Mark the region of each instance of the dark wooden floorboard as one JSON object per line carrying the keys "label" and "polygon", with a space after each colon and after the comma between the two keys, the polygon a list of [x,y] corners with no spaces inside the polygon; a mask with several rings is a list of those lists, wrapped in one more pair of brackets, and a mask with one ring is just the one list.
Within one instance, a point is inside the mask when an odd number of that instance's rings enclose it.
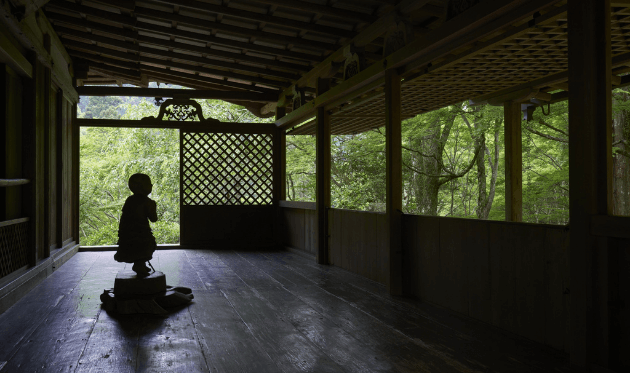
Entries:
{"label": "dark wooden floorboard", "polygon": [[318,265],[311,260],[288,252],[268,252],[217,250],[156,251],[152,265],[166,274],[168,284],[193,288],[195,299],[189,306],[174,310],[166,317],[139,315],[111,315],[102,310],[99,297],[104,289],[113,287],[117,271],[131,266],[113,261],[113,252],[79,253],[7,311],[0,316],[0,362],[7,361],[1,372],[257,372],[265,373],[300,372],[568,372],[565,355],[484,324],[415,300],[390,296],[384,286],[336,267]]}

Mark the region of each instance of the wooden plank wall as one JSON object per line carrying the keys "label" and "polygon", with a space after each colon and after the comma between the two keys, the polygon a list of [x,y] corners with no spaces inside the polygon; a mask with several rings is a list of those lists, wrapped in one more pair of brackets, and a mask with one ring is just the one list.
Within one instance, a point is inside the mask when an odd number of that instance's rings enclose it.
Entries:
{"label": "wooden plank wall", "polygon": [[330,253],[330,263],[378,282],[386,284],[389,271],[388,240],[386,229],[386,215],[382,213],[376,213],[337,209],[329,209]]}
{"label": "wooden plank wall", "polygon": [[555,348],[567,351],[568,313],[569,297],[566,293],[569,287],[568,250],[568,231],[565,227],[498,222],[405,215],[403,219],[403,237],[406,291],[426,301],[431,302]]}
{"label": "wooden plank wall", "polygon": [[182,246],[209,246],[213,248],[225,247],[226,249],[243,248],[270,248],[274,246],[274,226],[275,206],[181,206],[180,214],[181,232],[180,242]]}
{"label": "wooden plank wall", "polygon": [[[23,177],[22,168],[22,83],[20,77],[15,74],[11,68],[6,67],[5,78],[5,87],[2,119],[4,122],[4,130],[1,136],[3,140],[2,143],[3,150],[0,177],[11,179]],[[22,194],[22,187],[0,188],[2,210],[0,213],[0,220],[10,220],[24,217],[23,215],[21,202]]]}
{"label": "wooden plank wall", "polygon": [[[568,351],[569,305],[568,229],[561,226],[541,225],[404,215],[402,220],[403,272],[404,292],[408,294],[558,349]],[[388,264],[385,215],[377,213],[329,209],[330,263],[378,282],[385,284]],[[284,220],[284,245],[314,255],[314,240],[308,237],[314,230],[315,218],[314,211],[296,208],[283,208]],[[621,341],[623,347],[630,346],[630,337]],[[622,321],[629,325],[630,315]],[[619,272],[629,274],[628,268]]]}
{"label": "wooden plank wall", "polygon": [[317,251],[317,219],[316,210],[307,208],[282,207],[283,226],[282,235],[282,245],[289,248],[303,252],[314,257]]}

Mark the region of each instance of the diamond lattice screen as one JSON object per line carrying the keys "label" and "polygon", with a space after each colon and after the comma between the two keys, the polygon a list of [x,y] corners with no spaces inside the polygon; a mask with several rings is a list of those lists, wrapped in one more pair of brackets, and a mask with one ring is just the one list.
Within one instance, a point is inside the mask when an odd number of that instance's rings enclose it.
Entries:
{"label": "diamond lattice screen", "polygon": [[24,266],[27,264],[27,256],[28,230],[28,222],[23,222],[21,223],[0,227],[0,277],[3,277]]}
{"label": "diamond lattice screen", "polygon": [[273,158],[272,157],[273,143],[272,135],[266,134],[199,133],[182,131],[182,205],[267,205],[272,203]]}

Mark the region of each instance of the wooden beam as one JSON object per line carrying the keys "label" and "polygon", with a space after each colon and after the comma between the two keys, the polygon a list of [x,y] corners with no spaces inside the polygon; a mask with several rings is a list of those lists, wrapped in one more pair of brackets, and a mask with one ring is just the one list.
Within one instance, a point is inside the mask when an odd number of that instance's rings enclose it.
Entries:
{"label": "wooden beam", "polygon": [[0,61],[6,64],[14,70],[18,75],[29,78],[32,78],[32,66],[28,59],[24,57],[20,50],[18,49],[4,33],[0,33]]}
{"label": "wooden beam", "polygon": [[10,187],[22,185],[27,184],[31,182],[29,179],[0,179],[0,187]]}
{"label": "wooden beam", "polygon": [[591,216],[609,216],[612,206],[612,143],[611,126],[612,119],[611,98],[611,37],[610,0],[568,1],[569,121],[571,125],[571,133],[569,141],[569,184],[570,242],[569,261],[571,290],[569,347],[571,364],[581,369],[588,370],[593,363],[608,368],[610,363],[619,359],[619,350],[615,353],[613,345],[618,342],[609,338],[616,332],[610,329],[612,310],[609,306],[609,296],[615,290],[608,287],[608,270],[619,263],[609,263],[608,239],[590,235]]}
{"label": "wooden beam", "polygon": [[351,21],[365,23],[373,23],[377,18],[369,14],[354,12],[330,6],[316,4],[314,3],[295,0],[257,0],[258,2],[302,11],[308,11],[342,19],[347,21]]}
{"label": "wooden beam", "polygon": [[283,35],[230,25],[225,23],[215,22],[207,20],[179,15],[177,14],[137,6],[134,12],[138,16],[150,18],[194,26],[209,30],[216,30],[243,36],[250,38],[254,37],[259,40],[266,40],[270,42],[279,43],[283,45],[289,44],[322,50],[324,51],[336,49],[336,44],[322,42],[296,37]]}
{"label": "wooden beam", "polygon": [[[296,80],[300,77],[295,74],[261,68],[208,58],[187,54],[173,52],[155,48],[141,47],[134,43],[122,40],[64,27],[58,26],[57,30],[60,35],[68,35],[86,40],[85,47],[93,51],[97,51],[99,47],[92,44],[93,41],[107,45],[125,49],[132,52],[147,54],[172,59],[176,59],[188,62],[193,62],[213,66],[251,73],[271,76],[287,80]],[[169,44],[168,47],[173,47],[178,48],[186,44],[160,40],[162,39],[148,38],[163,42],[160,46],[165,46],[164,43]],[[198,52],[205,54],[209,52],[208,48],[204,48],[198,47]],[[137,61],[140,59],[134,54],[127,54],[132,61]],[[113,53],[119,52],[119,56],[125,53],[116,50]],[[100,53],[108,53],[107,49],[101,48],[105,50]],[[75,41],[72,47],[78,47]],[[238,78],[234,76],[223,75]]]}
{"label": "wooden beam", "polygon": [[276,25],[295,29],[301,31],[308,31],[327,35],[331,35],[337,38],[351,38],[356,34],[346,29],[332,27],[314,24],[308,22],[304,22],[282,17],[277,17],[270,15],[233,8],[222,5],[216,5],[204,2],[193,0],[156,0],[157,2],[196,10],[219,14],[247,20],[250,21]]}
{"label": "wooden beam", "polygon": [[127,28],[119,27],[94,21],[95,20],[88,20],[78,17],[70,16],[52,11],[53,12],[47,12],[47,17],[52,20],[55,26],[61,24],[72,25],[72,26],[85,28],[91,30],[98,30],[98,31],[131,39],[135,39],[139,36],[137,31],[134,31]]}
{"label": "wooden beam", "polygon": [[291,51],[280,47],[276,48],[228,39],[194,32],[176,29],[168,27],[155,25],[151,23],[138,21],[135,26],[136,29],[159,33],[175,37],[179,37],[219,45],[230,48],[255,51],[267,55],[271,54],[297,60],[302,60],[311,62],[315,61],[319,61],[323,58],[317,55]]}
{"label": "wooden beam", "polygon": [[522,115],[520,102],[509,101],[504,103],[504,134],[505,156],[505,201],[506,205],[505,209],[506,221],[518,222],[522,222],[522,138],[521,125]]}
{"label": "wooden beam", "polygon": [[193,80],[210,83],[215,85],[263,93],[274,93],[278,91],[269,88],[265,88],[247,84],[234,82],[218,78],[213,78],[196,74],[191,74],[178,71],[151,66],[143,63],[140,67],[142,72],[148,75],[153,72]]}
{"label": "wooden beam", "polygon": [[133,27],[136,21],[135,17],[125,15],[107,11],[76,3],[69,2],[62,0],[53,0],[46,7],[47,11],[58,11],[82,14],[85,15],[105,20],[109,22],[115,22],[126,26]]}
{"label": "wooden beam", "polygon": [[[366,69],[327,92],[289,114],[276,124],[280,126],[288,126],[297,124],[313,116],[316,108],[339,99],[353,97],[355,92],[370,84],[383,78],[386,70],[392,68],[400,69],[412,61],[442,57],[450,52],[454,46],[461,47],[459,39],[468,34],[473,34],[473,38],[466,36],[465,41],[470,44],[475,40],[494,32],[497,28],[503,27],[531,15],[518,6],[525,3],[524,7],[529,11],[554,3],[557,0],[533,0],[529,2],[522,0],[515,1],[508,3],[502,0],[488,0],[477,5],[466,12],[427,34],[419,38],[388,56],[381,61],[373,64]],[[299,86],[305,81],[317,75],[321,68],[321,64],[295,83]],[[289,94],[286,89],[282,95]]]}
{"label": "wooden beam", "polygon": [[218,123],[210,125],[192,122],[170,121],[140,120],[94,119],[78,118],[75,121],[77,126],[92,127],[132,128],[168,128],[213,133],[228,133],[273,134],[276,129],[273,123]]}
{"label": "wooden beam", "polygon": [[278,97],[274,94],[243,91],[196,90],[157,88],[110,87],[108,86],[84,86],[82,87],[77,87],[77,91],[80,96],[116,96],[139,97],[182,97],[202,99],[236,100],[241,101],[266,102],[272,102]]}
{"label": "wooden beam", "polygon": [[[345,60],[345,53],[346,45],[352,45],[356,47],[362,47],[367,45],[386,32],[391,26],[402,9],[408,8],[412,5],[416,6],[420,6],[428,2],[428,0],[403,0],[389,13],[379,18],[374,20],[372,24],[363,30],[350,41],[350,42],[338,49],[301,78],[295,83],[299,87],[312,86],[318,78],[322,77],[330,71],[335,65],[340,63]],[[286,96],[291,94],[291,88],[287,88],[282,95]],[[293,3],[300,3],[296,1],[290,1]],[[281,96],[280,100],[284,100]]]}
{"label": "wooden beam", "polygon": [[[209,48],[205,46],[192,45],[188,43],[184,43],[161,39],[147,36],[139,35],[137,39],[139,43],[179,50],[199,53],[209,58],[214,59],[217,57],[238,62],[244,62],[253,63],[260,66],[278,68],[284,71],[289,70],[293,72],[305,72],[311,69],[309,65],[298,64],[285,62],[270,58],[262,58],[259,56],[252,56],[245,54],[233,52],[228,52],[214,48]],[[234,66],[233,69],[239,69],[241,66]],[[250,68],[249,64],[242,67]],[[273,75],[274,70],[267,75]]]}
{"label": "wooden beam", "polygon": [[591,217],[590,226],[590,232],[592,236],[612,237],[630,239],[630,217],[620,216],[597,215]]}
{"label": "wooden beam", "polygon": [[385,78],[385,120],[386,142],[386,215],[388,238],[388,272],[387,285],[391,295],[403,295],[402,266],[402,152],[401,117],[401,85],[400,76],[393,69],[387,71]]}
{"label": "wooden beam", "polygon": [[[328,215],[331,199],[330,183],[331,177],[331,153],[330,120],[329,115],[323,107],[319,107],[317,111],[316,159],[316,203],[317,225],[317,245],[316,260],[318,264],[329,264]],[[327,91],[330,87],[330,80],[321,78],[318,82],[318,95]]]}

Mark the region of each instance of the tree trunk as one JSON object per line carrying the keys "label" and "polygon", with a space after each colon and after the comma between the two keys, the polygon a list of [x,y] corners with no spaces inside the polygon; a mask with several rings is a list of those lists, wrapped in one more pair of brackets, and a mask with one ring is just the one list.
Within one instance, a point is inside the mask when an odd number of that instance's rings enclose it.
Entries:
{"label": "tree trunk", "polygon": [[[613,215],[630,216],[630,120],[630,112],[624,110],[620,110],[613,116],[613,146],[614,150],[613,159]],[[630,98],[628,94],[624,93],[617,93],[613,96],[615,101],[628,101]]]}

